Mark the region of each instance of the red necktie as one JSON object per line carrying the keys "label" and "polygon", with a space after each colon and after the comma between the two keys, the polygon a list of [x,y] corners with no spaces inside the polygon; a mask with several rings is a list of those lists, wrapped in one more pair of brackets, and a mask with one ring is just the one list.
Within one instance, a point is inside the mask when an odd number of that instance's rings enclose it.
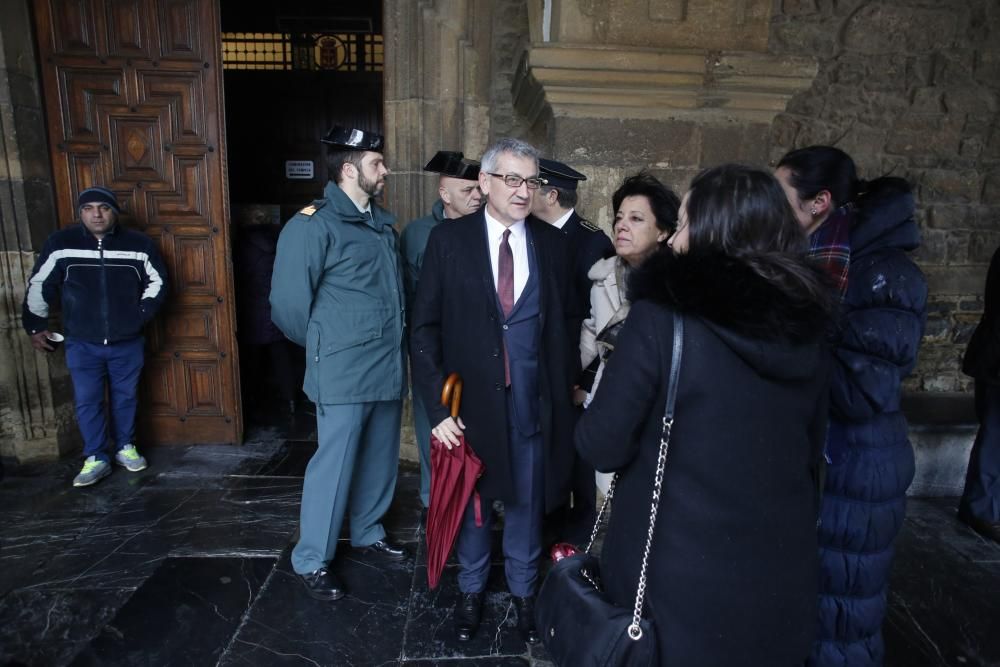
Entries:
{"label": "red necktie", "polygon": [[510,229],[504,231],[499,250],[498,265],[498,294],[505,319],[509,316],[514,304],[513,254],[509,243]]}
{"label": "red necktie", "polygon": [[[499,250],[498,263],[498,279],[497,285],[498,296],[506,320],[513,308],[514,302],[513,254],[509,242],[511,231],[508,229],[504,231]],[[510,378],[509,361],[505,343],[504,345],[504,358],[505,384],[510,387]]]}

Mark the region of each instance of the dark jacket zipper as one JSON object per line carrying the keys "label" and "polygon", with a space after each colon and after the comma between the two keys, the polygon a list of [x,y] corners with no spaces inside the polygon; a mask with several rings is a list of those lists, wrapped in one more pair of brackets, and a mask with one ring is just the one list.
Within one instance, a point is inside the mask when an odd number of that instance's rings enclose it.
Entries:
{"label": "dark jacket zipper", "polygon": [[107,280],[103,246],[103,239],[98,239],[98,246],[101,268],[100,275],[101,297],[100,295],[101,309],[101,313],[104,326],[104,345],[108,345],[108,340],[110,336],[110,329],[107,293]]}

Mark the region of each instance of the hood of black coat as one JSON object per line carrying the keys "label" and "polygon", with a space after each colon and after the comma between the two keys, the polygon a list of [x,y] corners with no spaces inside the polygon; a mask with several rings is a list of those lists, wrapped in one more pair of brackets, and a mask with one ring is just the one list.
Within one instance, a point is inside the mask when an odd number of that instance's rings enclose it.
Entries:
{"label": "hood of black coat", "polygon": [[649,300],[701,319],[719,338],[761,376],[783,380],[799,380],[813,377],[825,362],[826,352],[821,344],[830,322],[826,307],[767,281],[741,260],[718,253],[689,253],[678,255],[662,251],[649,259],[629,277],[629,297],[631,301]]}
{"label": "hood of black coat", "polygon": [[851,254],[853,258],[862,256],[868,251],[886,248],[896,248],[906,251],[912,251],[920,245],[920,231],[914,216],[915,208],[915,199],[909,184],[903,179],[892,177],[885,177],[873,181],[868,184],[867,192],[858,200],[855,220],[850,233]]}

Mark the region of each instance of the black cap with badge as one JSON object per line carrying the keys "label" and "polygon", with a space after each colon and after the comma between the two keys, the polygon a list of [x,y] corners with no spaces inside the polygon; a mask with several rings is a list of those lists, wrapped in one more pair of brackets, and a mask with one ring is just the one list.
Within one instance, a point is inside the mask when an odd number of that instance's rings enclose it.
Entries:
{"label": "black cap with badge", "polygon": [[384,137],[378,133],[335,125],[322,139],[323,143],[342,149],[382,152],[384,144]]}
{"label": "black cap with badge", "polygon": [[477,162],[465,159],[462,152],[452,151],[440,151],[423,167],[424,171],[436,173],[441,175],[464,180],[477,180],[481,165]]}
{"label": "black cap with badge", "polygon": [[541,158],[539,160],[539,175],[545,181],[545,185],[567,190],[576,190],[578,182],[587,180],[587,177],[583,174],[558,161]]}

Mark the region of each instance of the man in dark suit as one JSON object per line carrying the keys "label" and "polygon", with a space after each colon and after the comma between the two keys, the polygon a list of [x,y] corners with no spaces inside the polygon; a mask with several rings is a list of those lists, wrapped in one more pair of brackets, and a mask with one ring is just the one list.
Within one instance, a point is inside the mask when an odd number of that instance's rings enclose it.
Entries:
{"label": "man in dark suit", "polygon": [[[561,230],[567,244],[570,293],[567,309],[570,319],[568,344],[579,359],[580,336],[582,323],[591,313],[590,293],[593,282],[588,274],[592,266],[598,261],[614,255],[615,250],[608,236],[596,225],[581,217],[576,211],[578,183],[587,179],[585,175],[560,162],[543,158],[539,160],[541,177],[544,183],[534,197],[533,215]],[[576,544],[585,544],[589,537],[596,517],[596,489],[594,469],[574,454],[572,486],[572,499],[567,498],[564,506],[550,516],[546,531],[547,535]],[[590,390],[598,363],[595,359],[594,369],[584,369],[575,383],[586,390]]]}
{"label": "man in dark suit", "polygon": [[[474,496],[466,509],[457,542],[460,597],[455,610],[455,628],[459,641],[468,641],[478,628],[490,564],[491,503],[498,499],[505,505],[503,546],[506,580],[518,611],[518,627],[527,642],[538,641],[533,619],[544,513],[560,505],[568,493],[572,459],[572,411],[570,395],[574,354],[568,348],[564,306],[567,288],[565,242],[558,230],[530,216],[533,193],[540,185],[536,148],[516,139],[501,139],[487,150],[482,159],[479,184],[488,204],[474,214],[440,223],[432,230],[425,253],[412,316],[411,353],[414,381],[423,398],[434,434],[449,446],[458,446],[461,433],[486,466],[477,486],[484,511],[477,526]],[[438,401],[445,377],[455,371],[464,379],[461,416],[455,421]]]}

